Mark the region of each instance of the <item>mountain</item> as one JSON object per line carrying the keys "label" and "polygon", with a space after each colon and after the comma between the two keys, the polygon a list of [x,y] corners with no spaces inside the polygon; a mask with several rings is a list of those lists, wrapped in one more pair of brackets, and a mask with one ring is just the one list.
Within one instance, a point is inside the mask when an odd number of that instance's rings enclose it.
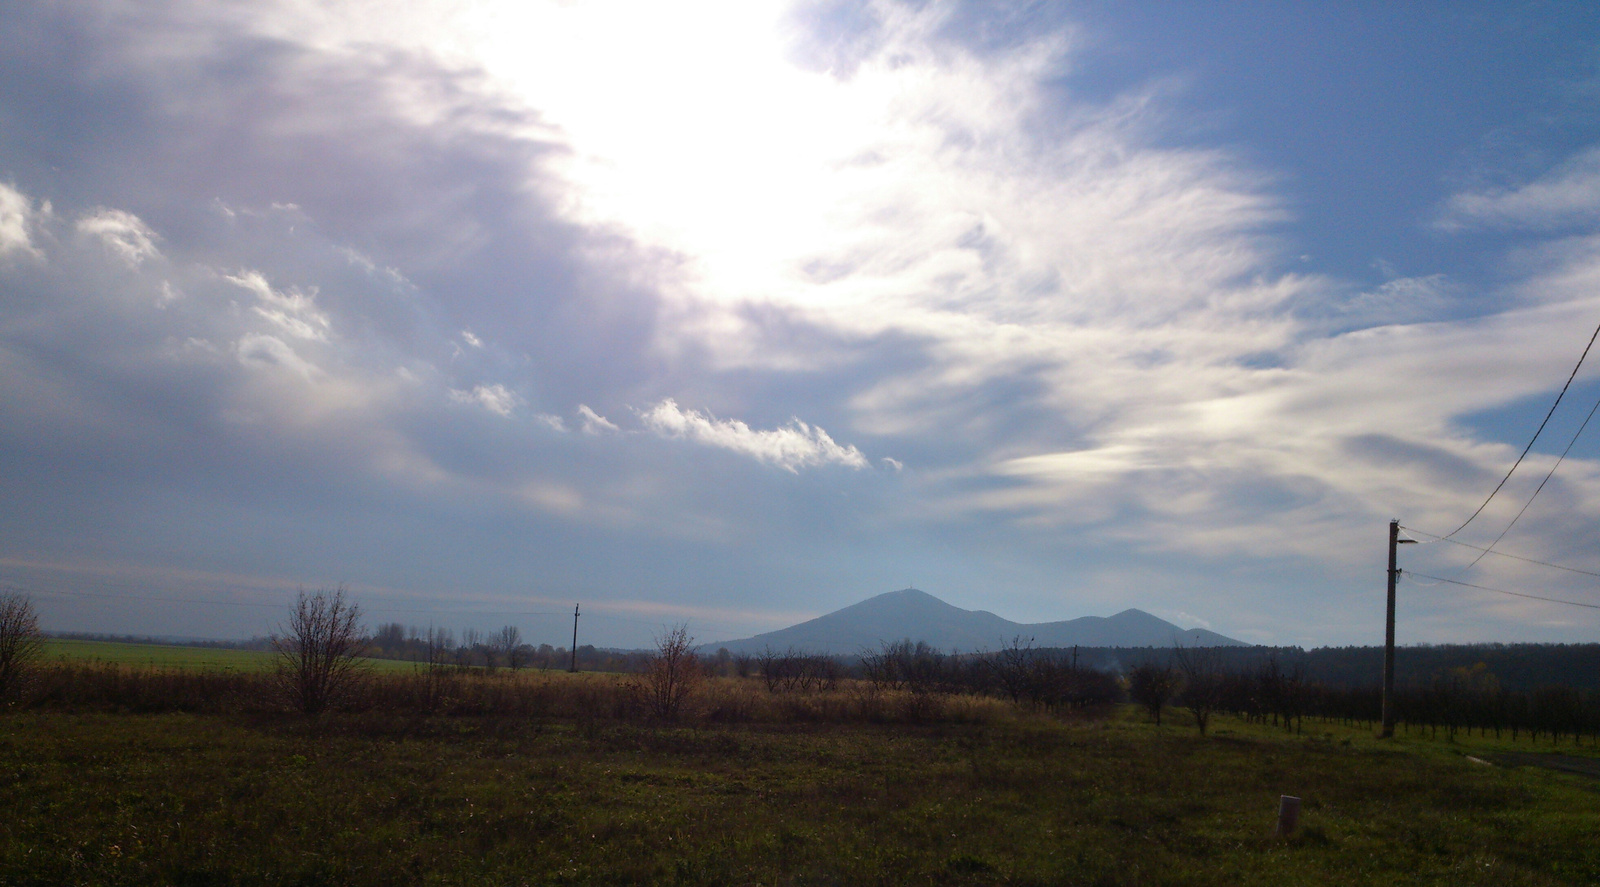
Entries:
{"label": "mountain", "polygon": [[1013,638],[1032,639],[1034,647],[1170,647],[1176,643],[1186,646],[1248,646],[1242,642],[1204,629],[1185,629],[1135,608],[1107,617],[1083,617],[1071,620],[1033,624],[1016,623],[986,611],[965,611],[917,589],[909,588],[879,595],[803,623],[752,637],[704,645],[706,650],[725,648],[734,653],[794,649],[834,655],[850,655],[878,648],[882,642],[906,639],[925,642],[939,650],[964,652],[996,649],[1010,643]]}

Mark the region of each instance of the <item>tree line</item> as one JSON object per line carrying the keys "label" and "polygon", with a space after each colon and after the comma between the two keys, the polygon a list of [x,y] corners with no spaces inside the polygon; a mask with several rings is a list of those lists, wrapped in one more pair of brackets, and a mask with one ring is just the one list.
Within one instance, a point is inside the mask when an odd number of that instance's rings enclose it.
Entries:
{"label": "tree line", "polygon": [[[1180,708],[1203,734],[1217,713],[1299,732],[1307,719],[1376,727],[1382,703],[1376,667],[1366,667],[1359,681],[1353,663],[1371,666],[1371,648],[1244,648],[1044,649],[1019,636],[995,651],[953,654],[910,639],[883,643],[854,657],[825,656],[794,649],[702,656],[683,625],[660,636],[655,650],[618,652],[579,647],[578,668],[629,673],[624,702],[659,718],[675,718],[712,675],[756,681],[770,694],[830,694],[845,687],[925,701],[937,697],[990,697],[1042,711],[1067,713],[1130,701],[1144,708],[1159,726],[1165,712]],[[509,689],[466,691],[459,677],[527,668],[562,669],[572,662],[569,650],[525,643],[511,625],[492,635],[387,624],[368,634],[360,624],[360,609],[339,589],[300,594],[288,620],[269,641],[279,660],[268,680],[291,706],[312,715],[350,701],[360,681],[359,658],[377,656],[415,661],[420,667],[400,694],[425,711],[442,710],[470,695],[479,709],[505,703]],[[1492,734],[1498,738],[1600,743],[1600,688],[1584,685],[1584,674],[1560,668],[1561,682],[1530,686],[1503,680],[1494,667],[1505,666],[1523,683],[1560,663],[1585,662],[1600,645],[1463,645],[1404,649],[1413,655],[1399,659],[1402,676],[1394,701],[1397,724],[1403,731]],[[43,642],[36,614],[25,595],[0,594],[0,701],[14,695]],[[236,678],[173,677],[162,686],[193,695]],[[109,674],[100,676],[97,694],[115,696],[139,681]],[[1418,672],[1428,663],[1453,663],[1430,674]]]}

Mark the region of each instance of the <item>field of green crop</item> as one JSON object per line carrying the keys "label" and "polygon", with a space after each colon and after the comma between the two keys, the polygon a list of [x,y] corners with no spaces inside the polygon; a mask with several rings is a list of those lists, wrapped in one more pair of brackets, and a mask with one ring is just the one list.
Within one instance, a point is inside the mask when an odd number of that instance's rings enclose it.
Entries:
{"label": "field of green crop", "polygon": [[[0,884],[33,884],[1351,884],[1550,885],[1600,882],[1600,781],[1537,767],[1494,768],[1467,759],[1496,750],[1492,740],[1410,737],[1379,743],[1365,731],[1310,723],[1302,736],[1221,718],[1204,738],[1176,714],[1159,730],[1130,708],[1071,722],[1023,714],[990,724],[655,724],[604,718],[427,717],[377,712],[323,716],[11,712],[0,722]],[[1302,828],[1287,840],[1272,834],[1279,796],[1303,797]]]}
{"label": "field of green crop", "polygon": [[81,640],[46,639],[43,656],[46,660],[100,662],[120,665],[252,672],[270,668],[274,660],[274,655],[268,652],[152,644]]}

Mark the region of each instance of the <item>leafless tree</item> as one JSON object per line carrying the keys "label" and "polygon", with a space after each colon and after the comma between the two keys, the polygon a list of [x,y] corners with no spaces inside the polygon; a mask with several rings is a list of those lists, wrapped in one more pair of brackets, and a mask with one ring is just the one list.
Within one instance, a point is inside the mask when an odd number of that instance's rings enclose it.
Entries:
{"label": "leafless tree", "polygon": [[447,629],[430,626],[423,637],[424,652],[427,669],[430,674],[443,673],[451,663],[455,642],[452,633]]}
{"label": "leafless tree", "polygon": [[1177,677],[1170,665],[1158,665],[1148,662],[1134,667],[1128,674],[1128,690],[1130,698],[1149,712],[1159,728],[1162,710],[1177,692]]}
{"label": "leafless tree", "polygon": [[[457,665],[463,669],[470,668],[476,655],[484,651],[483,633],[475,628],[467,628],[462,630],[461,643],[457,651]],[[489,660],[486,664],[489,670],[493,670],[494,662]]]}
{"label": "leafless tree", "polygon": [[652,716],[664,720],[674,719],[703,679],[704,672],[687,626],[681,624],[670,628],[656,639],[656,652],[650,659],[638,688],[647,709]]}
{"label": "leafless tree", "polygon": [[424,697],[422,701],[425,710],[432,712],[439,706],[445,695],[455,644],[452,633],[448,630],[430,625],[421,638],[425,663],[425,669],[422,674]]}
{"label": "leafless tree", "polygon": [[349,600],[344,586],[332,590],[300,591],[288,622],[272,640],[278,659],[277,680],[293,705],[307,715],[316,715],[345,696],[359,678],[362,668],[359,658],[364,646],[359,620],[361,614],[358,606]]}
{"label": "leafless tree", "polygon": [[1034,677],[1034,662],[1037,657],[1032,638],[1024,640],[1019,634],[1008,644],[984,660],[992,671],[995,679],[1001,689],[1014,703],[1019,702],[1023,695],[1028,694]]}
{"label": "leafless tree", "polygon": [[769,692],[803,692],[815,689],[832,690],[837,687],[840,671],[838,662],[825,654],[807,653],[792,646],[782,653],[778,653],[767,647],[761,656],[760,663],[763,680]]}
{"label": "leafless tree", "polygon": [[878,650],[863,649],[859,655],[863,674],[874,690],[878,691],[902,689],[904,678],[899,667],[901,643],[882,641]]}
{"label": "leafless tree", "polygon": [[38,619],[29,596],[18,592],[0,593],[0,700],[6,699],[21,683],[32,660],[41,654],[43,646],[42,636],[38,627]]}
{"label": "leafless tree", "polygon": [[494,637],[494,645],[497,649],[498,654],[503,657],[507,665],[514,671],[518,669],[523,665],[522,654],[522,641],[519,629],[511,625],[506,625]]}
{"label": "leafless tree", "polygon": [[1206,733],[1210,716],[1220,707],[1222,700],[1224,670],[1221,656],[1216,647],[1186,647],[1174,644],[1173,656],[1184,679],[1179,701],[1194,716],[1197,728],[1202,735]]}

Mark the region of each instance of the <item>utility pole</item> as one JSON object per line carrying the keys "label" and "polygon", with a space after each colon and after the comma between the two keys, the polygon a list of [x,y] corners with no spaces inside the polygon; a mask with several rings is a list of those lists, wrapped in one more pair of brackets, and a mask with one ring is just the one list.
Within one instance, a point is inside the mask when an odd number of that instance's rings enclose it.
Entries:
{"label": "utility pole", "polygon": [[1399,544],[1409,544],[1417,541],[1411,539],[1399,540],[1399,524],[1397,519],[1392,519],[1389,526],[1386,625],[1381,713],[1382,727],[1380,737],[1392,738],[1394,730],[1394,714],[1392,704],[1394,681],[1396,586],[1400,570],[1397,565],[1397,549]]}
{"label": "utility pole", "polygon": [[[570,659],[569,672],[576,673],[577,630],[579,613],[579,605],[575,603],[574,614],[574,624],[572,645],[570,649]],[[1391,580],[1391,602],[1392,600],[1392,578]],[[1391,605],[1391,624],[1392,622],[1392,603]]]}

